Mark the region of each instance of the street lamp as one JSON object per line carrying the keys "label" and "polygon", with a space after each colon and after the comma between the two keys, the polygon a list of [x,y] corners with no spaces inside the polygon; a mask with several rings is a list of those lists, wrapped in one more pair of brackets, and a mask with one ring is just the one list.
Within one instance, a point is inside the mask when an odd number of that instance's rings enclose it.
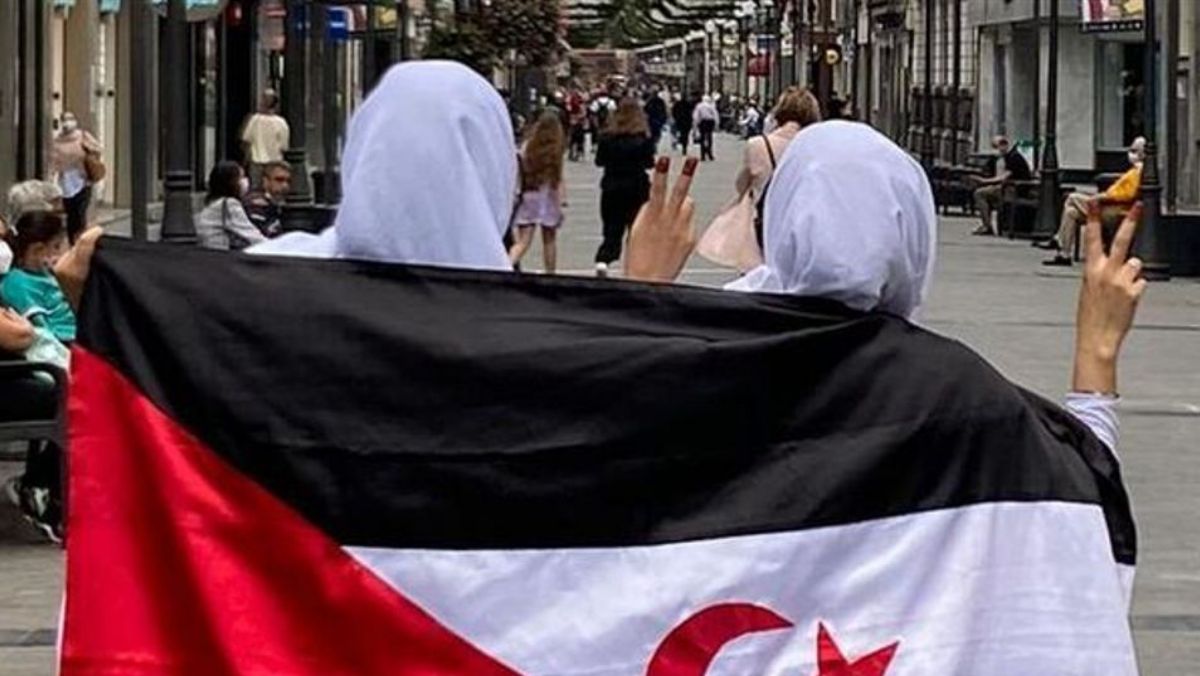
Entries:
{"label": "street lamp", "polygon": [[161,237],[163,241],[181,243],[195,243],[196,234],[192,213],[192,196],[193,177],[191,169],[188,116],[189,95],[187,78],[179,75],[187,69],[189,41],[186,0],[169,0],[166,27],[164,34],[165,71],[177,76],[164,78],[168,104],[167,108],[165,160],[167,169],[165,177],[165,201]]}
{"label": "street lamp", "polygon": [[[1158,93],[1157,44],[1157,17],[1155,0],[1146,0],[1144,7],[1145,44],[1144,63],[1145,96],[1144,133],[1146,140],[1141,187],[1141,198],[1143,205],[1142,223],[1135,244],[1135,253],[1144,261],[1143,276],[1150,280],[1166,280],[1170,278],[1170,268],[1166,250],[1165,234],[1161,229],[1161,186],[1158,161],[1157,116]],[[1170,57],[1173,69],[1175,56],[1171,53]],[[1172,102],[1174,95],[1173,90],[1170,94]]]}
{"label": "street lamp", "polygon": [[311,202],[312,192],[306,158],[306,121],[305,45],[306,33],[304,26],[305,0],[288,0],[286,19],[285,69],[284,86],[285,111],[290,131],[290,147],[283,155],[292,169],[291,190],[287,197],[288,204],[306,204]]}
{"label": "street lamp", "polygon": [[779,88],[775,81],[776,77],[780,75],[780,68],[776,61],[779,55],[780,39],[780,22],[772,0],[758,0],[757,6],[758,32],[768,34],[768,46],[766,54],[767,72],[767,82],[765,98],[768,102],[773,99],[772,94],[777,93]]}
{"label": "street lamp", "polygon": [[934,0],[924,0],[923,7],[925,33],[924,44],[924,67],[923,114],[924,131],[921,154],[922,158],[922,163],[928,173],[934,169],[933,120],[933,66],[934,52],[933,48],[934,34]]}
{"label": "street lamp", "polygon": [[1052,0],[1050,4],[1048,50],[1047,117],[1045,125],[1045,145],[1042,155],[1038,227],[1038,232],[1044,234],[1057,232],[1060,205],[1059,190],[1059,167],[1057,151],[1057,105],[1059,14],[1058,2]]}
{"label": "street lamp", "polygon": [[755,11],[755,5],[753,0],[746,0],[735,8],[734,14],[737,25],[740,43],[739,58],[739,87],[743,87],[742,96],[747,99],[750,94],[750,88],[747,58],[749,46],[748,40]]}
{"label": "street lamp", "polygon": [[716,21],[710,19],[705,22],[704,28],[705,34],[705,94],[711,94],[714,90],[712,83],[713,61],[713,52],[714,38],[717,31],[717,26]]}

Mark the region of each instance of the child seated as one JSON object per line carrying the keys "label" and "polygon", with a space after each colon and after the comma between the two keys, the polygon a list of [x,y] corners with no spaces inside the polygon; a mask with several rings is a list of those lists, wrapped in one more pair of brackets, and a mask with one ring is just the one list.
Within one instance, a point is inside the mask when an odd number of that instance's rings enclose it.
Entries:
{"label": "child seated", "polygon": [[68,249],[66,228],[62,217],[50,212],[36,211],[22,215],[7,235],[7,241],[13,253],[13,266],[0,282],[0,297],[6,305],[23,315],[31,318],[35,325],[45,327],[60,341],[67,343],[73,342],[76,334],[76,318],[51,271],[53,263]]}

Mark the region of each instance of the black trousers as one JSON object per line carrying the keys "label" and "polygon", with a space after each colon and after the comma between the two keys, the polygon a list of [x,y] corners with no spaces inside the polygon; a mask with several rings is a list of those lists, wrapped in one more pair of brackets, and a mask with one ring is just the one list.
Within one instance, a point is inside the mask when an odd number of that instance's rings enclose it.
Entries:
{"label": "black trousers", "polygon": [[716,122],[711,120],[702,120],[699,124],[698,129],[700,137],[701,160],[714,160],[713,149],[713,140],[716,124]]}
{"label": "black trousers", "polygon": [[681,127],[677,129],[678,142],[681,148],[681,152],[684,156],[688,153],[688,149],[691,141],[691,135],[692,129],[690,126],[685,128]]}
{"label": "black trousers", "polygon": [[[54,385],[41,379],[30,377],[1,381],[5,390],[6,400],[0,411],[0,422],[48,418],[55,414],[56,401]],[[31,442],[28,450],[23,481],[28,486],[50,489],[52,496],[59,495],[61,476],[61,449],[55,444],[48,442]]]}
{"label": "black trousers", "polygon": [[89,185],[72,197],[63,199],[67,220],[66,224],[69,241],[73,244],[87,226],[87,212],[90,204],[92,193],[92,186]]}
{"label": "black trousers", "polygon": [[600,205],[603,228],[603,241],[595,254],[595,261],[609,264],[620,258],[625,234],[635,219],[642,205],[647,201],[649,194],[649,186],[647,182],[642,184],[602,189]]}

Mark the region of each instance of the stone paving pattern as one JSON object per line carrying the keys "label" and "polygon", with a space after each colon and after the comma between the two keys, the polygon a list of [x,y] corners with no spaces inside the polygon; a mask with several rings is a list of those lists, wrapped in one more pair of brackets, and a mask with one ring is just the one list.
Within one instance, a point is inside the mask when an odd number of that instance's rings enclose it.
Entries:
{"label": "stone paving pattern", "polygon": [[[1132,619],[1142,672],[1150,676],[1200,673],[1200,494],[1200,315],[1200,284],[1193,279],[1151,286],[1122,360],[1121,389],[1125,397],[1121,454],[1140,529],[1140,555]],[[933,295],[921,321],[933,330],[958,338],[979,352],[1008,377],[1048,397],[1058,399],[1069,383],[1078,268],[1045,270],[1039,264],[1043,254],[1022,242],[968,236],[975,223],[964,218],[943,218]],[[55,673],[53,644],[62,584],[63,555],[60,549],[40,543],[6,504],[0,507],[0,675],[29,676]],[[560,237],[560,273],[591,274],[592,256],[599,243],[598,171],[586,163],[567,165],[567,219]],[[742,150],[734,137],[718,138],[716,162],[702,165],[694,186],[699,224],[704,225],[732,195],[732,182]],[[732,278],[729,272],[695,258],[682,279],[687,283],[716,286]],[[525,270],[541,270],[540,246],[536,242],[525,260]],[[0,463],[0,478],[20,471],[19,463]],[[118,217],[110,227],[117,234],[129,226]]]}

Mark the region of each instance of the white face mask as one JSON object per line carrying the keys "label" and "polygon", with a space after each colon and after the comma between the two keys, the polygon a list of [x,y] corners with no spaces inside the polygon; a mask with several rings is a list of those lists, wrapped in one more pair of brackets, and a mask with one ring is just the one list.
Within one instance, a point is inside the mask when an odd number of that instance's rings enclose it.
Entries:
{"label": "white face mask", "polygon": [[1129,161],[1131,165],[1135,165],[1142,161],[1142,158],[1136,153],[1131,151],[1127,153]]}
{"label": "white face mask", "polygon": [[72,118],[67,118],[62,120],[62,127],[63,131],[67,133],[71,133],[75,131],[78,127],[78,121]]}

